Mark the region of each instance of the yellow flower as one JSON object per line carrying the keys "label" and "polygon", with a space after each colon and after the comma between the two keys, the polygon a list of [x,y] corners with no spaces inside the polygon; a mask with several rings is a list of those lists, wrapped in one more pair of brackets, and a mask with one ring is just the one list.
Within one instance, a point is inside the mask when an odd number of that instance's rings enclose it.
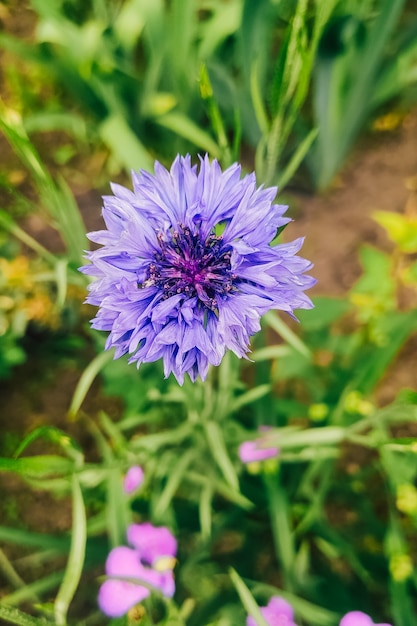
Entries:
{"label": "yellow flower", "polygon": [[3,276],[8,286],[13,287],[23,287],[27,288],[31,285],[29,259],[24,256],[18,256],[10,261],[0,257],[0,272]]}
{"label": "yellow flower", "polygon": [[398,582],[402,582],[406,580],[410,577],[413,572],[413,564],[411,559],[408,554],[398,554],[391,557],[389,563],[389,569],[392,577],[394,581]]}
{"label": "yellow flower", "polygon": [[345,404],[345,409],[347,413],[356,413],[364,416],[368,415],[374,411],[374,407],[372,403],[366,400],[364,400],[362,394],[358,391],[353,391],[346,395]]}
{"label": "yellow flower", "polygon": [[327,404],[323,403],[316,403],[309,406],[308,415],[311,421],[318,422],[323,421],[327,417],[329,412],[329,408]]}
{"label": "yellow flower", "polygon": [[413,485],[409,483],[405,483],[398,486],[396,496],[396,505],[399,511],[408,514],[412,516],[417,515],[417,489]]}

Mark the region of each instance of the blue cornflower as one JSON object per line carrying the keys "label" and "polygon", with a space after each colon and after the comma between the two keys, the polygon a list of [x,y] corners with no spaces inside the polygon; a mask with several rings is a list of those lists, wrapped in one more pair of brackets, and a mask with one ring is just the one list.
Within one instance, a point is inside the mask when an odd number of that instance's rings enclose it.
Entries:
{"label": "blue cornflower", "polygon": [[218,162],[201,159],[199,172],[188,156],[175,159],[170,171],[155,161],[155,176],[143,171],[133,173],[133,192],[119,185],[112,185],[113,196],[104,197],[103,217],[108,229],[88,234],[91,240],[103,246],[87,255],[91,263],[80,270],[98,278],[91,285],[87,302],[100,308],[92,324],[93,328],[110,332],[105,348],[115,347],[115,359],[129,352],[131,363],[152,362],[162,358],[166,378],[172,372],[181,385],[187,372],[193,382],[199,375],[205,380],[209,364],[219,365],[227,349],[244,358],[249,350],[249,338],[260,329],[260,317],[270,309],[280,309],[292,315],[295,308],[312,308],[311,300],[303,293],[316,281],[303,273],[311,268],[311,263],[295,255],[304,243],[302,238],[286,244],[270,245],[277,232],[291,220],[282,216],[288,207],[272,204],[278,189],[257,187],[254,173],[241,177],[241,168],[237,163],[222,172]]}

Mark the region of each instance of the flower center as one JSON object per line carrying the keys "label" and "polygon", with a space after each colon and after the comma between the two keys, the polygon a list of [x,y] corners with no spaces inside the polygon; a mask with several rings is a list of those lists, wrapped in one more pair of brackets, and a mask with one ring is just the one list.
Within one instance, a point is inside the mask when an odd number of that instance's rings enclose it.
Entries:
{"label": "flower center", "polygon": [[201,240],[199,232],[193,233],[187,226],[180,224],[177,229],[172,231],[169,239],[164,233],[159,233],[158,238],[160,249],[154,256],[154,261],[149,264],[146,280],[139,286],[143,287],[157,286],[162,289],[164,299],[182,293],[191,298],[196,296],[209,310],[215,310],[217,306],[217,297],[228,293],[234,289],[237,281],[236,275],[231,272],[231,249],[223,244],[222,237],[211,233],[205,241]]}

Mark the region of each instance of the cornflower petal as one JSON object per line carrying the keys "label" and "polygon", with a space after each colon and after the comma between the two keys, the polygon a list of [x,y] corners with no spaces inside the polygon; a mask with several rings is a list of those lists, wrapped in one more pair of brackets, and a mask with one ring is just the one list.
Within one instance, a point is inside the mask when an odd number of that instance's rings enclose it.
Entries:
{"label": "cornflower petal", "polygon": [[294,318],[294,309],[314,306],[303,292],[315,284],[315,280],[304,273],[311,269],[311,263],[297,256],[303,240],[271,246],[277,231],[291,220],[283,216],[287,207],[272,203],[278,189],[257,187],[255,174],[241,176],[241,167],[236,163],[223,172],[216,160],[210,162],[207,156],[200,159],[200,167],[193,166],[188,155],[175,159],[169,171],[156,161],[153,175],[146,172],[132,173],[133,192],[119,185],[112,185],[113,196],[104,197],[103,216],[107,229],[90,233],[89,238],[103,247],[86,254],[91,263],[80,270],[96,279],[90,286],[87,302],[100,308],[92,324],[94,328],[109,332],[106,349],[115,348],[115,359],[129,352],[129,363],[139,364],[163,359],[165,377],[173,373],[181,385],[187,373],[192,380],[206,377],[209,365],[218,365],[228,349],[240,357],[247,356],[251,336],[260,330],[260,317],[270,309],[284,310]]}

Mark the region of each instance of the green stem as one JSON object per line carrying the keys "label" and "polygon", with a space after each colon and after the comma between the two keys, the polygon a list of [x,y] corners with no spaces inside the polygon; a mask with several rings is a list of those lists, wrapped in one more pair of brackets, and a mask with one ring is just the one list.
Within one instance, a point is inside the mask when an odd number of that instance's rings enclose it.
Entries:
{"label": "green stem", "polygon": [[282,568],[282,574],[286,589],[291,592],[296,592],[293,570],[295,559],[294,534],[291,527],[289,506],[285,491],[281,486],[279,482],[279,476],[275,475],[264,475],[264,479],[267,490],[268,497],[271,528],[273,536],[276,557]]}

